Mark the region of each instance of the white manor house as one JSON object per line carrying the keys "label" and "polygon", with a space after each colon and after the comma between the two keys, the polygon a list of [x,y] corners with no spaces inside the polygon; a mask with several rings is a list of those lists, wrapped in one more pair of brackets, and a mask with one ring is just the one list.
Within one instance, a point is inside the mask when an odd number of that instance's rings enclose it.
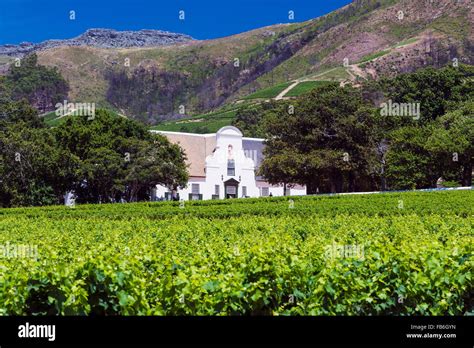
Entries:
{"label": "white manor house", "polygon": [[255,175],[263,159],[264,139],[244,137],[240,130],[232,126],[222,127],[216,134],[198,134],[161,131],[152,131],[167,137],[170,142],[181,145],[186,155],[189,173],[189,180],[186,187],[175,192],[166,187],[157,185],[153,195],[155,200],[162,199],[199,200],[252,197],[302,195],[306,195],[306,187],[297,185],[287,188],[285,193],[284,187],[271,185],[260,176]]}

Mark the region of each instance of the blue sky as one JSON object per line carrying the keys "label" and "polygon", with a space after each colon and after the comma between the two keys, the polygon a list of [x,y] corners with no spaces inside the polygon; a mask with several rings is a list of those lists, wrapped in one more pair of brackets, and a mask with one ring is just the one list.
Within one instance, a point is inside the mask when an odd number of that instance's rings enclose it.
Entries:
{"label": "blue sky", "polygon": [[[110,28],[120,30],[158,29],[188,34],[197,39],[207,39],[227,36],[271,24],[291,22],[288,18],[288,13],[291,9],[295,14],[294,21],[299,22],[320,16],[348,4],[351,0],[181,0],[6,0],[0,0],[0,44],[16,44],[24,41],[39,42],[48,39],[61,39],[74,37],[91,28]],[[76,11],[76,20],[72,21],[68,18],[70,9]],[[180,21],[178,16],[180,9],[185,11],[185,21]]]}

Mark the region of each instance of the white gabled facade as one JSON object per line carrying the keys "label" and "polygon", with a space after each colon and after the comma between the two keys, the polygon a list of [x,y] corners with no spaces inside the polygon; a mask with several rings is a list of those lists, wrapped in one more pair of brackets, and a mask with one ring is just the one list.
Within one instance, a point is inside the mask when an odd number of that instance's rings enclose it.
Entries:
{"label": "white gabled facade", "polygon": [[[237,128],[228,126],[221,129],[216,135],[216,147],[213,153],[206,157],[206,184],[203,193],[205,195],[204,199],[212,198],[212,194],[216,194],[218,190],[221,198],[228,198],[229,194],[233,198],[238,198],[246,196],[251,197],[259,197],[259,191],[256,185],[255,172],[256,167],[253,159],[246,156],[242,144],[242,134]],[[215,188],[219,184],[219,189]]]}
{"label": "white gabled facade", "polygon": [[[178,194],[180,199],[186,200],[193,199],[215,199],[272,196],[284,196],[284,186],[274,186],[269,184],[262,178],[256,176],[256,171],[262,160],[263,139],[249,138],[244,138],[242,133],[237,128],[230,126],[222,127],[216,134],[193,134],[170,132],[157,132],[167,137],[170,141],[181,145],[186,153],[190,170],[190,175],[187,187],[172,193],[169,188],[158,185],[155,191],[155,199],[170,199]],[[287,188],[286,195],[306,195],[306,187],[296,186],[292,188]]]}

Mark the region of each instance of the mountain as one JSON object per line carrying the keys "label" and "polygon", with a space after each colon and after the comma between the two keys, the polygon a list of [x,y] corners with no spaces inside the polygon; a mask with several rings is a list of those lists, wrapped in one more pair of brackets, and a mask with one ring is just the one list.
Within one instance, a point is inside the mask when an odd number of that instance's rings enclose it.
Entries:
{"label": "mountain", "polygon": [[[77,102],[94,102],[99,106],[111,107],[124,115],[152,123],[203,113],[254,98],[286,98],[308,89],[313,84],[330,80],[356,84],[361,80],[413,71],[421,67],[432,66],[439,67],[457,60],[461,63],[474,64],[474,20],[473,3],[469,0],[356,0],[350,4],[325,16],[301,23],[279,24],[228,37],[211,40],[193,40],[189,37],[178,34],[176,41],[167,41],[167,45],[147,43],[140,46],[141,40],[116,39],[105,32],[96,38],[93,30],[79,37],[80,44],[59,43],[55,41],[37,51],[39,62],[45,65],[56,66],[72,87],[68,98]],[[0,63],[12,61],[4,52],[0,57]],[[129,33],[133,37],[144,32]]]}
{"label": "mountain", "polygon": [[122,31],[118,31],[110,29],[89,29],[83,34],[72,39],[62,40],[50,40],[37,44],[25,42],[18,45],[0,45],[0,55],[12,57],[22,57],[26,54],[38,51],[52,49],[58,47],[86,46],[100,48],[120,48],[143,47],[159,47],[193,40],[193,38],[187,35],[158,30]]}

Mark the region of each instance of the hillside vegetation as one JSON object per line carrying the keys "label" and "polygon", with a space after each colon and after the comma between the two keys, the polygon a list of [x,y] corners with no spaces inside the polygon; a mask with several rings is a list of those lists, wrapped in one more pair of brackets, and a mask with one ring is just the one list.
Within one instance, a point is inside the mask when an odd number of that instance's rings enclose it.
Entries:
{"label": "hillside vegetation", "polygon": [[[473,53],[472,1],[358,0],[347,6],[322,17],[307,22],[275,25],[220,39],[203,41],[192,41],[164,47],[107,49],[81,46],[64,46],[39,51],[39,63],[57,67],[70,85],[69,99],[79,102],[96,102],[98,107],[114,108],[122,114],[151,123],[206,113],[255,92],[262,93],[265,99],[275,93],[257,92],[266,89],[272,90],[278,85],[334,68],[338,68],[338,74],[323,79],[347,82],[413,71],[423,66],[442,66],[456,58],[462,63],[472,63]],[[185,113],[179,112],[184,107]]]}

